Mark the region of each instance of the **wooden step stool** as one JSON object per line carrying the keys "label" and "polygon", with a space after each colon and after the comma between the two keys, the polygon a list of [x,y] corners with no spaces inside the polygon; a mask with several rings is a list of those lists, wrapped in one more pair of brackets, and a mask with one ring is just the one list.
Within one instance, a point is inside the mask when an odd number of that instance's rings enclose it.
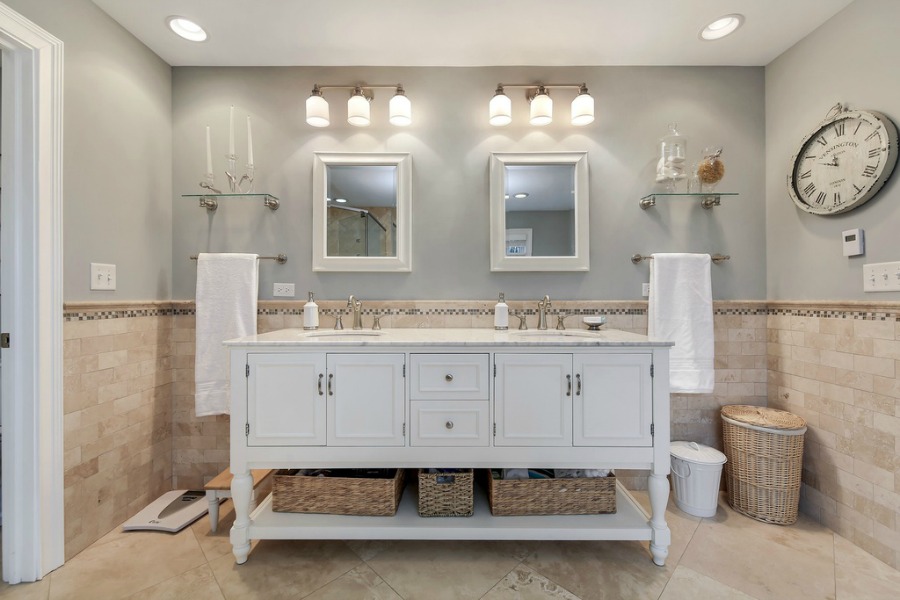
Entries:
{"label": "wooden step stool", "polygon": [[[232,496],[230,487],[233,476],[228,468],[220,473],[204,486],[209,506],[208,510],[211,526],[211,532],[216,533],[219,513],[219,504],[221,500]],[[252,469],[251,473],[253,480],[253,496],[251,499],[251,512],[255,506],[256,488],[275,470],[269,469]]]}

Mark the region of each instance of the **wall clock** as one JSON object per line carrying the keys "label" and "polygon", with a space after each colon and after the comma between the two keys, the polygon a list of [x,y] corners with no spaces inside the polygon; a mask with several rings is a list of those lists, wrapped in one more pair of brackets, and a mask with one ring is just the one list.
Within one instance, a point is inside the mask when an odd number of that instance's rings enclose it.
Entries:
{"label": "wall clock", "polygon": [[877,194],[890,176],[897,162],[898,148],[898,136],[896,126],[883,114],[872,111],[850,111],[838,103],[817,127],[802,140],[799,151],[791,159],[788,187],[791,198],[800,209],[815,215],[831,215],[843,213],[860,206]]}

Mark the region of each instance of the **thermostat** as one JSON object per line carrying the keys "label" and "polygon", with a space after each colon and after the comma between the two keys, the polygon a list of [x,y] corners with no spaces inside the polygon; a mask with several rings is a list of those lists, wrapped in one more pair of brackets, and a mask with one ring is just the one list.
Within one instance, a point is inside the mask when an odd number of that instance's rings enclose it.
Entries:
{"label": "thermostat", "polygon": [[856,229],[847,230],[842,232],[843,251],[843,255],[849,257],[863,255],[865,251],[864,229],[858,228]]}

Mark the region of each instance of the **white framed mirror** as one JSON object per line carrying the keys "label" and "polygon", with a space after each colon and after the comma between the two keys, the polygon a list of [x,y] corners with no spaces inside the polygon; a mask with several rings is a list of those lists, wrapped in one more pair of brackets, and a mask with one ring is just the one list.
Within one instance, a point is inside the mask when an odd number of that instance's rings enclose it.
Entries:
{"label": "white framed mirror", "polygon": [[313,181],[313,271],[380,271],[403,272],[411,271],[411,156],[407,153],[350,153],[316,152],[314,158]]}
{"label": "white framed mirror", "polygon": [[589,271],[589,204],[587,152],[552,152],[548,153],[492,153],[490,161],[491,271]]}

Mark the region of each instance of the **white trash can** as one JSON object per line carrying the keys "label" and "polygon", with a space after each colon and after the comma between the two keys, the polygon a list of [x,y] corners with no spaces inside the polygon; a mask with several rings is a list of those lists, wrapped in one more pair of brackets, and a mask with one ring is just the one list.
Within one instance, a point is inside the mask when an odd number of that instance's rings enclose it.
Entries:
{"label": "white trash can", "polygon": [[725,454],[711,447],[694,442],[676,441],[671,443],[671,469],[673,476],[676,506],[689,514],[700,517],[712,517],[716,514],[722,468],[727,459]]}

